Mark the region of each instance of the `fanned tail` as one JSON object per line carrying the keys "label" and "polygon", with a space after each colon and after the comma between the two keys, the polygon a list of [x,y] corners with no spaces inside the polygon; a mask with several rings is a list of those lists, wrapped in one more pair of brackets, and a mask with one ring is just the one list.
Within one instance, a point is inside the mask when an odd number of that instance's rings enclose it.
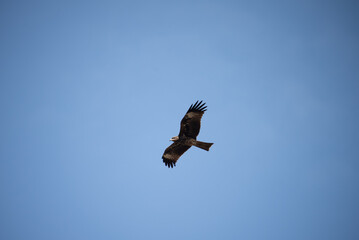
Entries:
{"label": "fanned tail", "polygon": [[204,150],[209,151],[210,147],[214,144],[212,143],[208,143],[199,141],[195,141],[194,146],[195,146]]}

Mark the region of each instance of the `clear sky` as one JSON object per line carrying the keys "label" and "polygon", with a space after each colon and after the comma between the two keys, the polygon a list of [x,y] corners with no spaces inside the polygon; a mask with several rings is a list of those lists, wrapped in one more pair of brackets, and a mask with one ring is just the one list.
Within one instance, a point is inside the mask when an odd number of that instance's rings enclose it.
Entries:
{"label": "clear sky", "polygon": [[[0,1],[0,192],[0,239],[8,240],[119,239],[243,239],[248,240],[359,239],[359,10],[359,1],[100,1]],[[215,143],[209,152],[192,148],[183,155],[172,170],[164,166],[161,157],[171,138],[179,133],[179,123],[189,106],[197,100],[204,100],[209,107],[202,120],[202,128],[198,140]]]}

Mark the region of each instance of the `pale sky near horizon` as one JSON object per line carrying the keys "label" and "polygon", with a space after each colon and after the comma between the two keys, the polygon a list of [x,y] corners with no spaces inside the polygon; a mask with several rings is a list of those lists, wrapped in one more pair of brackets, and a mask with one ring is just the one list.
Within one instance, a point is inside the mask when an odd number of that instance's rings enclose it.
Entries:
{"label": "pale sky near horizon", "polygon": [[[359,127],[359,34],[358,21],[359,5],[357,1],[92,1],[19,1],[0,2],[0,124],[0,239],[53,239],[267,239],[280,240],[327,239],[359,240]],[[192,148],[183,155],[172,170],[164,166],[161,157],[171,138],[178,134],[180,121],[188,107],[197,100],[205,100],[207,106],[198,140],[215,143],[209,152]]]}

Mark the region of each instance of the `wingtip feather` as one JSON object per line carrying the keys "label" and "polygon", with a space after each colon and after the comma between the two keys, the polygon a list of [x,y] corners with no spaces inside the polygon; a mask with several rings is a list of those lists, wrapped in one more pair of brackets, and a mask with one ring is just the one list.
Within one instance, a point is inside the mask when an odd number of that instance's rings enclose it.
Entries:
{"label": "wingtip feather", "polygon": [[203,104],[203,100],[199,101],[198,99],[193,105],[192,103],[190,107],[187,112],[187,113],[190,112],[198,112],[196,111],[203,112],[204,112],[208,109],[206,109],[207,107],[205,101]]}
{"label": "wingtip feather", "polygon": [[171,160],[164,157],[162,157],[163,161],[168,168],[173,168],[173,166],[176,166],[176,163],[171,161]]}

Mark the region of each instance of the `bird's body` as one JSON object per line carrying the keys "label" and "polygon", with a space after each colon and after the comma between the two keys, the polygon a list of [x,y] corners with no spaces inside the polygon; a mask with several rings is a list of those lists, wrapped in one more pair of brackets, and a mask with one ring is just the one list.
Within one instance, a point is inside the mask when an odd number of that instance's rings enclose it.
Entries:
{"label": "bird's body", "polygon": [[185,153],[191,146],[195,146],[208,151],[213,144],[214,143],[207,143],[196,140],[198,134],[199,134],[201,123],[201,119],[206,109],[205,103],[199,102],[197,101],[194,105],[192,104],[188,110],[186,114],[181,121],[181,126],[179,135],[169,139],[174,142],[174,143],[169,146],[165,151],[162,157],[163,161],[167,167],[171,167],[175,166],[177,161],[183,153]]}

